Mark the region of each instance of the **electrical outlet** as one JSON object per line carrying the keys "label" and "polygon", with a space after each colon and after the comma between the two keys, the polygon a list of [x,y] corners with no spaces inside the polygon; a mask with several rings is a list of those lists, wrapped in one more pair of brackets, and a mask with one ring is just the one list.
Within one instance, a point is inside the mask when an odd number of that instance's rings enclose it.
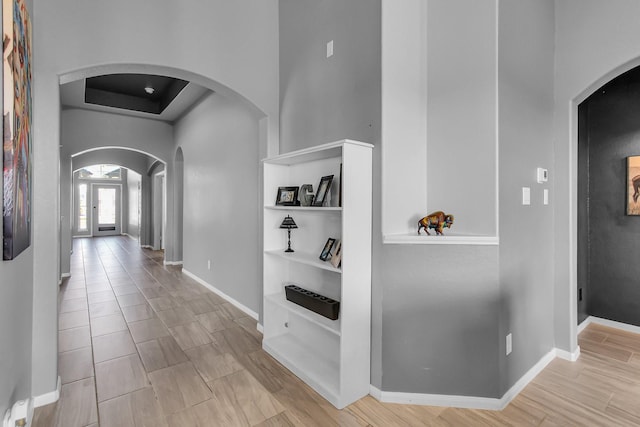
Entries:
{"label": "electrical outlet", "polygon": [[208,270],[211,270],[211,260],[208,260],[207,262],[207,266]]}
{"label": "electrical outlet", "polygon": [[506,337],[506,355],[508,356],[512,351],[512,333],[509,333]]}

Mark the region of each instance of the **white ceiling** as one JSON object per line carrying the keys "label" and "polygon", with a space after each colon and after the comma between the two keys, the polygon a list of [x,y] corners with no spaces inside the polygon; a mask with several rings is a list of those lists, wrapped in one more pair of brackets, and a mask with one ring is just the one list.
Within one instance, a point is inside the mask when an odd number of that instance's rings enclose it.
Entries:
{"label": "white ceiling", "polygon": [[84,102],[85,80],[82,79],[60,85],[60,92],[61,104],[63,108],[75,108],[98,111],[131,116],[164,121],[172,123],[178,119],[205,95],[212,92],[209,89],[190,83],[183,89],[169,106],[160,114],[154,114],[135,111],[111,107],[101,106]]}

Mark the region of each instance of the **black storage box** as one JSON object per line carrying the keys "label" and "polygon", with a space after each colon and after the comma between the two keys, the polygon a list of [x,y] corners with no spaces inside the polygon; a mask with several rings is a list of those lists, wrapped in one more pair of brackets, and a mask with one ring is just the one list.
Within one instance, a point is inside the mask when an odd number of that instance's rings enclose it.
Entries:
{"label": "black storage box", "polygon": [[339,311],[339,302],[292,284],[285,286],[286,299],[290,301],[317,313],[332,320],[338,319]]}

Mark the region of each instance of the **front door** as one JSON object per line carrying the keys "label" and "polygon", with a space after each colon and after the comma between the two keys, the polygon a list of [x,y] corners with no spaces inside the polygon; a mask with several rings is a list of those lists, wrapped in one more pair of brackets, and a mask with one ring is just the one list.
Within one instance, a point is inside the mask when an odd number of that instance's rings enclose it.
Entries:
{"label": "front door", "polygon": [[121,235],[121,185],[93,184],[92,205],[93,214],[92,217],[92,226],[93,236]]}

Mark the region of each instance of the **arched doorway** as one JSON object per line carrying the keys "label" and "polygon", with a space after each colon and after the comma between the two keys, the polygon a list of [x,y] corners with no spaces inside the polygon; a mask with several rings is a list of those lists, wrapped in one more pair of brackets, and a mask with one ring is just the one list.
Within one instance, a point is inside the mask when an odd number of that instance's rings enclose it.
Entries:
{"label": "arched doorway", "polygon": [[640,273],[636,261],[639,254],[635,237],[640,231],[640,205],[632,181],[634,176],[640,175],[640,168],[628,163],[628,159],[640,156],[640,125],[636,122],[640,110],[640,65],[616,76],[592,93],[578,105],[578,182],[577,202],[578,206],[577,261],[577,302],[579,323],[593,316],[640,327],[640,292],[635,279]]}

